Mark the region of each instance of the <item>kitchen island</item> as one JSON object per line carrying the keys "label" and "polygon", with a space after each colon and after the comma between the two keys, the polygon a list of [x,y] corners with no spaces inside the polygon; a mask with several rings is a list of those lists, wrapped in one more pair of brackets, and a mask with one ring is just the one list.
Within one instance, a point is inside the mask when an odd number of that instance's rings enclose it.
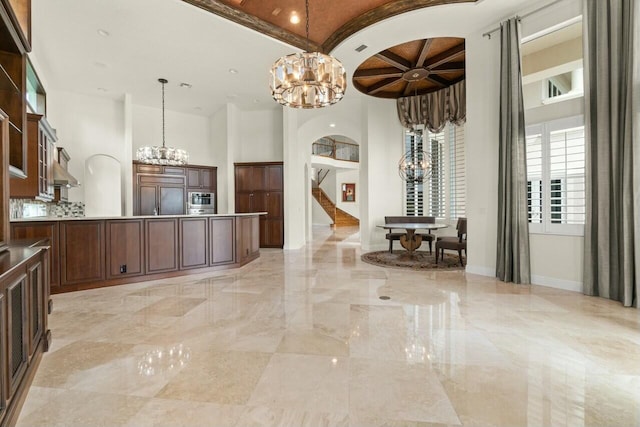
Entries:
{"label": "kitchen island", "polygon": [[48,217],[15,219],[10,221],[11,239],[49,238],[51,251],[50,275],[51,294],[158,279],[216,270],[240,267],[259,257],[259,217],[263,212],[243,214],[181,215],[150,216],[55,218]]}

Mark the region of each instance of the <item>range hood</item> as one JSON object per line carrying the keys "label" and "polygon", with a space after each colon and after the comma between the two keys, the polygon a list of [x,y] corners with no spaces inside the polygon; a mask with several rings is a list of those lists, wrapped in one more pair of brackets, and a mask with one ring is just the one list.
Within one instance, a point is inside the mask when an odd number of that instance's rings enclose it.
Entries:
{"label": "range hood", "polygon": [[53,161],[53,170],[54,186],[76,187],[80,185],[77,179],[74,177],[57,162],[58,161]]}

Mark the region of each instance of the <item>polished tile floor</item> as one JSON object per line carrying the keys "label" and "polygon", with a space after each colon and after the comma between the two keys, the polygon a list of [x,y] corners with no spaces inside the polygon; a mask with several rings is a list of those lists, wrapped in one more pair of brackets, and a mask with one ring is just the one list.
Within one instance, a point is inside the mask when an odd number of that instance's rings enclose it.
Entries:
{"label": "polished tile floor", "polygon": [[458,271],[426,273],[376,267],[362,263],[356,230],[316,229],[313,244],[300,251],[263,250],[260,259],[240,269],[53,296],[54,311],[50,318],[54,347],[43,358],[20,416],[18,426],[433,426],[448,425],[491,426],[640,426],[640,311],[626,308],[615,302],[542,287],[517,286]]}

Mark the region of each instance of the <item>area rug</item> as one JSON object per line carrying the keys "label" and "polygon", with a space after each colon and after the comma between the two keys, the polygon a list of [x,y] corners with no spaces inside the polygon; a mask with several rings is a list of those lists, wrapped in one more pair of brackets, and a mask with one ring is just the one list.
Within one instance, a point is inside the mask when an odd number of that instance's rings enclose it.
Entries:
{"label": "area rug", "polygon": [[[431,254],[427,251],[416,251],[412,254],[403,250],[395,250],[393,254],[386,251],[379,251],[366,253],[361,256],[362,261],[370,264],[384,267],[388,267],[417,270],[464,270],[464,267],[460,266],[458,255],[445,253],[443,261],[439,259],[437,265],[435,262],[435,255]],[[463,260],[466,265],[466,260],[463,255]]]}

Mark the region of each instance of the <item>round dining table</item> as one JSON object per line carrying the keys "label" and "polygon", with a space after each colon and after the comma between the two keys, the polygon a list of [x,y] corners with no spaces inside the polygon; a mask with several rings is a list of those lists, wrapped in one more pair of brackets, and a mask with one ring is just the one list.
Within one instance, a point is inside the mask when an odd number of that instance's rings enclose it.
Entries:
{"label": "round dining table", "polygon": [[415,234],[416,230],[428,230],[430,234],[432,232],[430,231],[449,227],[449,224],[437,223],[389,223],[382,225],[378,225],[377,227],[390,230],[397,229],[403,229],[407,232],[405,235],[400,237],[400,244],[411,254],[422,245],[422,236],[419,234]]}

